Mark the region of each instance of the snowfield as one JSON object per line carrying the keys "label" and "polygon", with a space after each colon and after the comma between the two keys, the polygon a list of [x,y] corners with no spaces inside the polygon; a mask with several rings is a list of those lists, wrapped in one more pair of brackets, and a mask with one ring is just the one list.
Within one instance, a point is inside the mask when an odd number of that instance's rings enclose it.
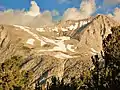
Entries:
{"label": "snowfield", "polygon": [[34,42],[35,40],[31,38],[29,39],[28,39],[26,43],[32,45],[34,45]]}

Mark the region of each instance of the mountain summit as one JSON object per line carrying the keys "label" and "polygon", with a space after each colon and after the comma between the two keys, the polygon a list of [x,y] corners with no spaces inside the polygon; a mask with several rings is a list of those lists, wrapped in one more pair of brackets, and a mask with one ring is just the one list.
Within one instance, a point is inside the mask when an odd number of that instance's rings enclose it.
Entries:
{"label": "mountain summit", "polygon": [[111,31],[111,27],[120,25],[115,21],[107,16],[103,15],[97,15],[96,17],[91,20],[91,22],[90,22],[87,24],[86,24],[78,29],[74,30],[74,32],[70,35],[72,35],[71,37],[80,41],[78,47],[83,47],[81,46],[86,47],[84,46],[88,47],[93,48],[97,51],[100,52],[102,49],[102,41],[106,36],[107,38],[108,34],[112,33]]}

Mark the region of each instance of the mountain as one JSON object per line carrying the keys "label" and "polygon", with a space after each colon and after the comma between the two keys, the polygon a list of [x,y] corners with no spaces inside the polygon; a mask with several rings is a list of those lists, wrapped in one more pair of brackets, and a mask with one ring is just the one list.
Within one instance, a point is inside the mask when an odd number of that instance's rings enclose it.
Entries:
{"label": "mountain", "polygon": [[1,23],[0,30],[0,63],[5,62],[5,60],[11,58],[9,57],[17,55],[23,56],[24,60],[22,62],[21,70],[30,70],[34,71],[32,80],[31,84],[34,85],[35,81],[38,80],[42,81],[43,80],[52,76],[57,76],[61,78],[65,78],[67,83],[67,80],[72,77],[75,76],[79,76],[82,71],[92,67],[92,65],[91,56],[94,55],[102,50],[102,40],[111,32],[110,30],[112,26],[116,26],[119,24],[112,19],[104,15],[97,15],[97,16],[82,20],[61,22],[59,24],[52,26],[48,27],[48,26],[37,28],[18,25],[2,25]]}
{"label": "mountain", "polygon": [[113,33],[109,30],[111,30],[111,27],[120,25],[115,21],[107,16],[103,15],[97,15],[91,22],[76,30],[72,33],[72,38],[76,39],[80,41],[78,45],[78,46],[80,49],[86,46],[86,48],[88,47],[93,49],[98,52],[100,52],[102,49],[102,41],[106,36],[107,38],[108,34]]}

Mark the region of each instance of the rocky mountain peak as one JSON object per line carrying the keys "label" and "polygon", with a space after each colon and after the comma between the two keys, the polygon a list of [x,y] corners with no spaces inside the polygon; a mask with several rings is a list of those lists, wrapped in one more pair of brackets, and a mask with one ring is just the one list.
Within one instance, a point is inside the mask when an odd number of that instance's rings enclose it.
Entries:
{"label": "rocky mountain peak", "polygon": [[117,22],[110,18],[104,15],[97,15],[92,21],[87,24],[83,26],[78,29],[77,29],[73,32],[71,37],[80,41],[78,46],[81,50],[84,46],[85,48],[86,46],[87,50],[91,48],[95,48],[93,49],[97,52],[100,52],[102,49],[102,41],[106,36],[107,38],[108,34],[112,33],[111,31],[111,27],[119,25]]}

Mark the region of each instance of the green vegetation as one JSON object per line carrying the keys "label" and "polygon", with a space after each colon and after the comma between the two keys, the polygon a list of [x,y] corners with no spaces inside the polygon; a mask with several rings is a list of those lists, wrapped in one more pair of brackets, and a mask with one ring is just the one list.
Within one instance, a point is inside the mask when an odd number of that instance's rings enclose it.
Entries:
{"label": "green vegetation", "polygon": [[21,70],[21,66],[23,59],[21,56],[16,56],[12,57],[12,58],[5,61],[5,62],[0,65],[0,90],[23,90],[23,89],[25,90],[29,90],[28,86],[29,87],[30,80],[29,79],[31,78],[32,74],[32,72],[28,71],[21,71],[20,68]]}

